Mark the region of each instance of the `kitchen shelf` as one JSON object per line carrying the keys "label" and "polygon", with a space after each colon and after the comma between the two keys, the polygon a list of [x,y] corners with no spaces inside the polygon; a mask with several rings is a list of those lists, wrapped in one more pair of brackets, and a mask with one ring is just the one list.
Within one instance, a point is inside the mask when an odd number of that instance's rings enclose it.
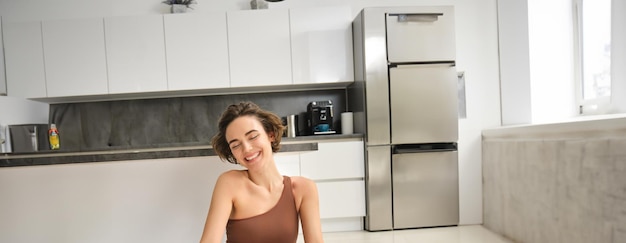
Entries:
{"label": "kitchen shelf", "polygon": [[104,101],[142,99],[164,98],[179,97],[206,96],[261,93],[292,92],[297,91],[328,90],[337,89],[345,89],[354,82],[350,81],[347,82],[310,83],[266,86],[241,87],[206,89],[183,90],[150,92],[113,94],[101,95],[79,96],[40,98],[32,98],[31,100],[38,101],[51,104],[89,102]]}
{"label": "kitchen shelf", "polygon": [[[215,152],[211,146],[207,144],[190,144],[186,145],[165,147],[156,146],[151,148],[133,148],[104,150],[96,151],[44,151],[31,153],[9,154],[0,154],[0,167],[10,167],[63,164],[84,163],[136,160],[191,157],[216,156]],[[344,135],[339,134],[335,135],[302,136],[293,138],[282,137],[281,148],[279,152],[295,152],[318,151],[318,141],[329,140],[356,139],[363,139],[363,134],[356,134]]]}

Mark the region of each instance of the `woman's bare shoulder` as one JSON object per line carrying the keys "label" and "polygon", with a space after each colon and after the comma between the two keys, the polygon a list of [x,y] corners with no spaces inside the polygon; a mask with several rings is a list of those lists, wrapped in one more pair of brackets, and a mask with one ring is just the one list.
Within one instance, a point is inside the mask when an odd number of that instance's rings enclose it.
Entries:
{"label": "woman's bare shoulder", "polygon": [[305,177],[297,176],[292,176],[291,179],[291,183],[294,190],[307,190],[316,187],[315,182]]}
{"label": "woman's bare shoulder", "polygon": [[291,178],[292,189],[296,202],[296,206],[299,212],[300,212],[302,205],[309,205],[313,204],[314,205],[318,203],[318,194],[317,187],[314,181],[305,177],[295,176]]}
{"label": "woman's bare shoulder", "polygon": [[234,182],[243,181],[243,179],[247,178],[247,171],[243,170],[230,170],[225,172],[224,172],[219,176],[217,181],[218,183],[222,183],[233,184]]}

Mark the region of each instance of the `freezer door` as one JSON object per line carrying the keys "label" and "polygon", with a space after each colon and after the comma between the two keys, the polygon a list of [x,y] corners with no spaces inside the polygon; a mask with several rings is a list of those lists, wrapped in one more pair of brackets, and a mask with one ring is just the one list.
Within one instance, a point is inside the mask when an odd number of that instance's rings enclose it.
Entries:
{"label": "freezer door", "polygon": [[425,227],[458,225],[459,219],[458,165],[457,161],[458,157],[456,150],[446,152],[411,153],[403,154],[396,154],[392,155],[393,191],[393,205],[394,229],[416,228]]}
{"label": "freezer door", "polygon": [[422,62],[445,61],[455,61],[455,52],[454,7],[425,7],[419,11],[409,12],[391,12],[386,14],[388,60],[393,63],[404,62]]}
{"label": "freezer door", "polygon": [[458,88],[455,68],[449,64],[434,64],[430,65],[407,65],[390,68],[390,90],[391,128],[391,144],[436,143],[441,142],[454,142],[458,140]]}

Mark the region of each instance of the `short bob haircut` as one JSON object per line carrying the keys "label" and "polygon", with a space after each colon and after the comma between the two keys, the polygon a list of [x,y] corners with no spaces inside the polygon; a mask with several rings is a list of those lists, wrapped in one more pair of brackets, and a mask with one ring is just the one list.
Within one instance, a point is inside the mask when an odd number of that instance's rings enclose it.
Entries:
{"label": "short bob haircut", "polygon": [[273,152],[277,152],[280,148],[281,137],[285,128],[284,127],[280,118],[273,113],[262,109],[252,102],[242,102],[228,106],[221,116],[218,122],[218,133],[213,137],[211,142],[214,150],[220,158],[234,164],[238,164],[233,155],[225,135],[226,130],[230,123],[239,117],[246,116],[254,116],[261,124],[265,131],[268,135],[273,134],[275,138],[271,145]]}

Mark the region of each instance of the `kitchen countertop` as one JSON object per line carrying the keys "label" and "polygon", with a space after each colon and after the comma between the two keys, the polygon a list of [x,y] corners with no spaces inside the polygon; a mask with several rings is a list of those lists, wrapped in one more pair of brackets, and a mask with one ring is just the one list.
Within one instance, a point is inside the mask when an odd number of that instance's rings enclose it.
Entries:
{"label": "kitchen countertop", "polygon": [[[188,157],[217,156],[210,144],[179,144],[181,145],[157,146],[149,148],[111,148],[110,150],[90,151],[43,151],[31,153],[9,154],[0,154],[0,167],[30,166],[81,163],[87,163],[113,161],[154,159]],[[363,134],[353,134],[347,135],[338,134],[334,135],[301,136],[292,138],[283,137],[281,143],[281,147],[280,152],[316,151],[318,148],[318,142],[327,140],[363,138]]]}

